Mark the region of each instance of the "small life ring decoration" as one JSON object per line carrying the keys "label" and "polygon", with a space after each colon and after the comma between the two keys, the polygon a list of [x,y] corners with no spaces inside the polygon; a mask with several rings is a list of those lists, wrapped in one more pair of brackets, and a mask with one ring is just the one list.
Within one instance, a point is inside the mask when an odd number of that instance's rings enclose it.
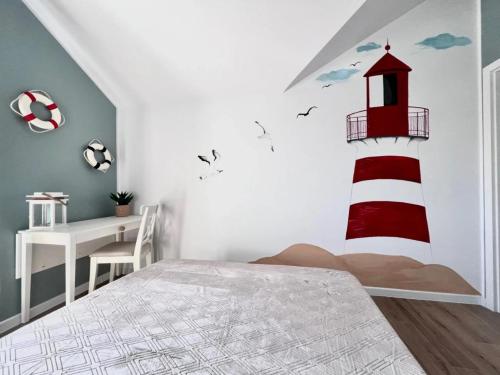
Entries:
{"label": "small life ring decoration", "polygon": [[[114,159],[110,152],[103,144],[100,140],[94,138],[88,145],[85,149],[83,153],[85,159],[93,168],[102,172],[106,173],[110,167]],[[96,152],[102,153],[104,159],[102,161],[98,162],[96,158]]]}
{"label": "small life ring decoration", "polygon": [[[54,130],[64,125],[65,119],[61,113],[57,105],[47,93],[41,90],[30,90],[22,93],[10,103],[10,108],[27,122],[31,130],[36,133],[42,133]],[[48,120],[43,120],[37,117],[31,110],[31,104],[35,102],[42,103],[51,114],[51,118]],[[17,110],[13,105],[17,103]]]}

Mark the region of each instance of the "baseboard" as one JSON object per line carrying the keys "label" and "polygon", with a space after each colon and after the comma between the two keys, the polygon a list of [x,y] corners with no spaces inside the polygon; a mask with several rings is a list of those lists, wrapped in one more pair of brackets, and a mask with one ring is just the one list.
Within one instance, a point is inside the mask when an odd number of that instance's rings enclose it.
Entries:
{"label": "baseboard", "polygon": [[392,297],[395,298],[410,299],[431,301],[440,302],[456,303],[481,305],[482,301],[480,295],[472,295],[448,293],[420,291],[398,289],[375,287],[365,287],[365,289],[370,296]]}
{"label": "baseboard", "polygon": [[[30,317],[33,318],[65,302],[65,292],[59,295],[41,303],[35,306],[31,307],[30,312]],[[0,334],[21,325],[21,313],[15,315],[0,322]],[[88,290],[88,282],[80,285],[75,288],[75,295],[81,294]],[[108,272],[97,277],[97,284],[103,283],[109,279],[109,272]]]}

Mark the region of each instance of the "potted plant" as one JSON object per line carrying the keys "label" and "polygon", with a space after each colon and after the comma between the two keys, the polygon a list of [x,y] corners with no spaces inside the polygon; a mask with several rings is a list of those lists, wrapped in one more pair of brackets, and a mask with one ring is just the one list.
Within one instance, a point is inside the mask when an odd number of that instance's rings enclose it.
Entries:
{"label": "potted plant", "polygon": [[115,215],[118,217],[125,217],[129,215],[130,214],[130,210],[129,203],[133,200],[134,196],[133,194],[125,191],[126,192],[122,192],[110,193],[110,197],[116,204],[115,211]]}

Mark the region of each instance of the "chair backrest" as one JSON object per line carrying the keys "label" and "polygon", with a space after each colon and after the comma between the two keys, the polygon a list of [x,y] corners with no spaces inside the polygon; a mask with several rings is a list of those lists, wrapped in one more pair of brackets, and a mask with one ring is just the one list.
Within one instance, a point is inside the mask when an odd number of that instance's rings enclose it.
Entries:
{"label": "chair backrest", "polygon": [[142,216],[141,222],[138,233],[134,251],[134,257],[140,259],[143,250],[149,251],[153,251],[153,239],[155,223],[156,222],[158,205],[141,205],[140,213]]}

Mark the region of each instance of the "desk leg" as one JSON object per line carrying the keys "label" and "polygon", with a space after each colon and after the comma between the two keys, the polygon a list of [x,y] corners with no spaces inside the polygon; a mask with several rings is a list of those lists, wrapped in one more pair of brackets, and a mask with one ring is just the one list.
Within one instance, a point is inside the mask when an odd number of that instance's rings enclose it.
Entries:
{"label": "desk leg", "polygon": [[124,240],[124,235],[125,227],[121,226],[118,229],[118,230],[115,235],[115,238],[116,242],[123,242]]}
{"label": "desk leg", "polygon": [[22,234],[21,243],[21,309],[21,323],[27,323],[30,318],[30,296],[31,288],[32,254],[32,244],[27,242],[24,236]]}
{"label": "desk leg", "polygon": [[[115,238],[116,242],[123,242],[124,240],[124,235],[125,227],[121,226],[118,228],[118,232],[116,232]],[[115,276],[117,276],[117,277],[121,275],[123,271],[123,267],[122,264],[118,263],[117,263],[114,268],[115,270]],[[110,281],[112,280],[110,277]]]}
{"label": "desk leg", "polygon": [[76,262],[76,243],[74,238],[69,237],[65,246],[65,281],[66,301],[66,305],[70,304],[75,298],[75,284]]}

